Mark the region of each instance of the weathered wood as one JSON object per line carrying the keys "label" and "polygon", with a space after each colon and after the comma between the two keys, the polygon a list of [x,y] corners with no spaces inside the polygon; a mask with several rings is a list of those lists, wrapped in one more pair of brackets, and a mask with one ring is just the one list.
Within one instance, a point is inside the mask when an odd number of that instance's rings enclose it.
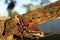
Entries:
{"label": "weathered wood", "polygon": [[26,20],[31,20],[35,23],[37,24],[41,24],[50,20],[52,20],[56,18],[60,17],[60,1],[56,1],[56,2],[49,4],[41,8],[38,8],[30,12],[27,12],[27,13],[22,16],[24,16]]}
{"label": "weathered wood", "polygon": [[0,36],[1,36],[4,30],[4,20],[0,20]]}
{"label": "weathered wood", "polygon": [[11,18],[7,20],[6,19],[5,26],[6,26],[5,29],[5,35],[13,35],[14,34],[19,35],[18,27],[19,27],[17,24],[17,20],[13,19],[15,18]]}

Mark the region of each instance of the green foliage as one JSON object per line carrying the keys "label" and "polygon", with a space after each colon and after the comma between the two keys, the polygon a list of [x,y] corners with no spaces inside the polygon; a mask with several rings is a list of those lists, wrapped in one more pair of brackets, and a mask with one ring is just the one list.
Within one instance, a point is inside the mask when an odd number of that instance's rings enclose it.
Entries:
{"label": "green foliage", "polygon": [[25,8],[26,8],[27,12],[31,11],[32,9],[30,8],[34,5],[32,4],[27,4],[26,6],[26,4],[22,6]]}
{"label": "green foliage", "polygon": [[5,0],[5,3],[8,3],[8,1],[15,1],[13,0]]}
{"label": "green foliage", "polygon": [[14,16],[18,13],[16,12],[10,12],[9,15],[11,17],[16,17]]}
{"label": "green foliage", "polygon": [[41,5],[48,3],[50,3],[50,1],[48,0],[41,0]]}

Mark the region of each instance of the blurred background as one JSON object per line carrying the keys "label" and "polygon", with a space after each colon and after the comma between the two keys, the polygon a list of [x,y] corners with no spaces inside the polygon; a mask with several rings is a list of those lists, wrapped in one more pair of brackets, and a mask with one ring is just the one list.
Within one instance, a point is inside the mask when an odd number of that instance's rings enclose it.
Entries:
{"label": "blurred background", "polygon": [[[12,13],[14,16],[17,12],[18,14],[23,14],[27,12],[43,6],[42,7],[48,4],[52,3],[59,0],[0,0],[0,16],[8,16],[11,15],[11,13]],[[12,12],[10,13],[10,12]]]}

